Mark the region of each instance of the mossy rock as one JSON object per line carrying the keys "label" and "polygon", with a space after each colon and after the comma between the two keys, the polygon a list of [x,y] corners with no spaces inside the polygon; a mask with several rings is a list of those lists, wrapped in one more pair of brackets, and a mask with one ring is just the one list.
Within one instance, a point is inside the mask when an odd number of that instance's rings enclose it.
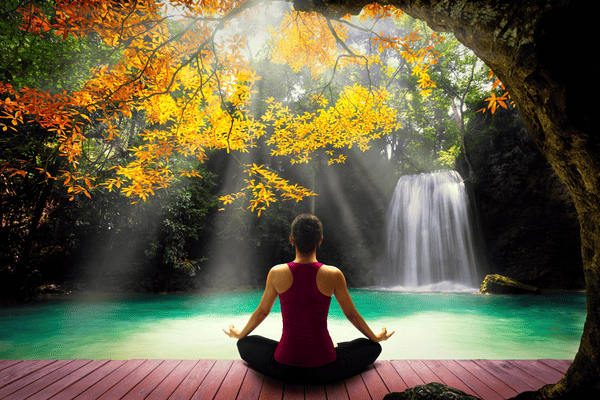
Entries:
{"label": "mossy rock", "polygon": [[526,285],[511,278],[496,274],[492,274],[486,276],[480,287],[480,293],[485,294],[541,294],[540,289],[534,286]]}
{"label": "mossy rock", "polygon": [[459,390],[442,384],[437,382],[433,382],[426,385],[419,385],[401,392],[393,392],[384,396],[383,400],[481,400],[478,398],[467,394]]}

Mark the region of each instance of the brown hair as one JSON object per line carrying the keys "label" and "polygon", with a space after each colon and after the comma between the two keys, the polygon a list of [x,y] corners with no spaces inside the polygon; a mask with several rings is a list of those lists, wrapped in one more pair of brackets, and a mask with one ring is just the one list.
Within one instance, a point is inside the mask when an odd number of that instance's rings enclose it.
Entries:
{"label": "brown hair", "polygon": [[303,214],[296,217],[292,223],[291,230],[291,235],[296,247],[300,253],[309,254],[315,249],[323,237],[323,227],[321,222],[315,215],[309,214]]}

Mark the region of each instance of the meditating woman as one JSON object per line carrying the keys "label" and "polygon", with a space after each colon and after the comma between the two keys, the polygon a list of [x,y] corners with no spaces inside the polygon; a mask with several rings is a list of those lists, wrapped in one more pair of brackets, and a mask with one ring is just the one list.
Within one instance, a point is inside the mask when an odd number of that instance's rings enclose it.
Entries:
{"label": "meditating woman", "polygon": [[[323,226],[315,215],[304,214],[297,217],[292,223],[290,241],[295,246],[296,256],[295,261],[273,267],[268,274],[265,291],[259,305],[241,332],[230,325],[229,330],[224,332],[230,337],[239,339],[237,344],[240,355],[251,367],[264,374],[280,380],[318,384],[325,384],[345,379],[359,373],[375,361],[381,352],[380,342],[388,339],[394,332],[388,334],[385,328],[378,335],[374,334],[356,309],[351,299],[343,273],[337,268],[319,263],[316,258],[316,252],[323,239]],[[348,320],[366,337],[334,345],[327,329],[327,317],[332,295],[334,295]],[[279,342],[256,335],[248,336],[268,315],[279,294],[283,321],[282,337]]]}

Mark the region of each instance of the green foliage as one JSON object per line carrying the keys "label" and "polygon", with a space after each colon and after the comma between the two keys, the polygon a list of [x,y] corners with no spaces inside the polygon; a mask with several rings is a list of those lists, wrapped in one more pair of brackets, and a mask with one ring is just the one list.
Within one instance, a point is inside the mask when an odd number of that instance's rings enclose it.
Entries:
{"label": "green foliage", "polygon": [[214,183],[214,175],[206,171],[201,171],[202,178],[189,178],[177,185],[171,186],[167,192],[158,196],[159,209],[157,217],[158,222],[158,229],[152,235],[145,253],[150,259],[158,257],[162,265],[178,269],[193,277],[200,268],[199,263],[207,259],[205,257],[193,260],[188,259],[188,251],[190,244],[197,240],[200,232],[204,227],[204,221],[210,209],[216,206],[217,200],[215,195],[210,193]]}
{"label": "green foliage", "polygon": [[[89,199],[83,195],[72,196],[41,171],[51,171],[54,178],[74,171],[58,153],[56,133],[47,131],[35,123],[17,125],[16,130],[0,131],[0,216],[3,222],[0,228],[0,238],[3,245],[0,250],[1,271],[22,280],[35,269],[47,279],[70,269],[62,264],[80,262],[103,273],[105,265],[124,244],[137,249],[140,238],[148,240],[150,248],[161,252],[161,261],[170,268],[182,269],[187,275],[197,271],[197,263],[186,258],[186,250],[202,227],[207,210],[215,205],[215,197],[210,192],[215,177],[207,172],[198,180],[182,178],[168,193],[161,193],[152,204],[134,205],[123,195],[93,188],[93,181],[85,188],[94,195]],[[55,35],[53,29],[36,34],[18,30],[22,18],[16,9],[33,4],[52,14],[54,2],[50,0],[9,0],[0,4],[0,79],[16,88],[33,87],[53,93],[78,90],[89,77],[94,66],[108,64],[116,60],[119,50],[109,50],[95,33],[82,37]],[[107,142],[111,129],[97,112],[88,114],[91,124],[85,126],[83,133],[86,138],[77,169],[82,174],[91,173],[101,179],[115,174],[111,168],[130,161],[130,147],[142,144],[139,134],[146,125],[144,111],[134,110],[131,116],[116,120],[119,136]],[[102,261],[89,263],[84,253],[97,253]],[[23,173],[13,173],[11,168],[19,168]],[[185,160],[178,160],[179,165],[190,164]]]}
{"label": "green foliage", "polygon": [[0,80],[10,83],[16,88],[27,87],[53,91],[72,90],[78,89],[91,74],[91,69],[96,65],[109,62],[115,55],[110,53],[97,35],[92,34],[83,38],[76,38],[70,35],[63,39],[62,35],[57,36],[53,30],[43,32],[39,35],[19,30],[18,26],[22,21],[22,17],[17,11],[18,7],[28,7],[30,3],[39,6],[51,15],[53,8],[54,0],[5,0],[0,7]]}
{"label": "green foliage", "polygon": [[[369,87],[385,87],[391,94],[390,105],[396,110],[401,127],[386,135],[383,140],[373,142],[380,152],[387,155],[391,163],[400,175],[433,171],[445,167],[440,152],[456,151],[461,145],[461,132],[463,124],[474,115],[472,100],[484,96],[487,80],[483,65],[472,52],[465,48],[450,34],[445,34],[443,42],[434,48],[439,53],[437,63],[432,65],[429,72],[437,87],[432,88],[431,94],[427,96],[419,89],[418,76],[413,73],[412,66],[395,50],[389,49],[379,54],[380,64],[372,63],[367,68],[363,65],[350,66],[329,77],[324,77],[320,83],[321,87],[326,86],[324,92],[333,97],[345,86],[357,83]],[[408,36],[413,32],[418,31],[416,45],[425,48],[434,32],[423,23],[405,15],[395,21],[386,20],[377,22],[374,31],[399,37]],[[368,32],[354,31],[345,43],[350,47],[360,46],[372,38]]]}
{"label": "green foliage", "polygon": [[[48,131],[35,122],[28,122],[0,132],[0,218],[2,222],[0,229],[0,270],[18,281],[16,286],[31,285],[25,282],[35,269],[43,272],[47,261],[61,253],[68,254],[72,239],[60,237],[71,216],[67,214],[62,226],[50,218],[65,206],[66,194],[56,188],[54,178],[49,176],[44,171],[55,177],[68,170],[64,158],[59,156],[56,133]],[[38,35],[18,29],[23,16],[17,11],[19,7],[39,6],[48,11],[53,10],[54,0],[8,0],[0,3],[0,80],[17,88],[34,87],[54,93],[78,89],[90,75],[92,65],[97,65],[99,61],[108,62],[110,58],[99,39],[92,35],[82,39],[57,37],[51,29]],[[85,156],[80,162],[97,167],[106,165],[105,159],[99,164]],[[49,235],[46,228],[50,225],[57,226]]]}
{"label": "green foliage", "polygon": [[457,159],[460,155],[461,150],[459,146],[455,145],[446,151],[442,150],[438,153],[439,155],[439,161],[442,166],[447,169],[454,169]]}
{"label": "green foliage", "polygon": [[216,236],[220,243],[247,249],[253,249],[259,259],[265,261],[264,268],[273,264],[288,261],[285,257],[293,256],[289,239],[291,223],[298,213],[304,212],[305,204],[298,204],[294,202],[278,202],[270,206],[259,217],[247,211],[239,209],[229,210],[218,215],[218,226],[214,227]]}
{"label": "green foliage", "polygon": [[[396,64],[395,79],[387,85],[394,89],[396,104],[401,120],[402,128],[388,136],[386,145],[391,157],[391,162],[395,163],[400,174],[428,172],[442,168],[454,167],[451,158],[460,152],[463,125],[474,116],[476,99],[481,99],[485,94],[487,79],[483,63],[470,51],[462,46],[451,34],[444,34],[445,40],[435,48],[439,53],[437,63],[432,66],[430,74],[437,87],[432,90],[432,94],[427,97],[421,96],[416,88],[416,77],[411,75],[408,66],[400,60]],[[395,23],[396,35],[400,35],[417,30],[423,38],[431,37],[432,32],[425,23],[406,16]]]}

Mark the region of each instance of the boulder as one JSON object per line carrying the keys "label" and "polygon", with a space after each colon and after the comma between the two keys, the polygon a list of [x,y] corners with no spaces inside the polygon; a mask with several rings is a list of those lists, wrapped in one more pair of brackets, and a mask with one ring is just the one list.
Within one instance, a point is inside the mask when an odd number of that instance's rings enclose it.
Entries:
{"label": "boulder", "polygon": [[508,277],[497,274],[492,274],[486,276],[480,287],[480,293],[485,294],[540,294],[540,289],[534,286],[527,285]]}
{"label": "boulder", "polygon": [[426,385],[419,385],[401,392],[393,392],[384,396],[383,400],[481,400],[478,398],[467,394],[459,390],[442,384],[437,382],[433,382]]}

